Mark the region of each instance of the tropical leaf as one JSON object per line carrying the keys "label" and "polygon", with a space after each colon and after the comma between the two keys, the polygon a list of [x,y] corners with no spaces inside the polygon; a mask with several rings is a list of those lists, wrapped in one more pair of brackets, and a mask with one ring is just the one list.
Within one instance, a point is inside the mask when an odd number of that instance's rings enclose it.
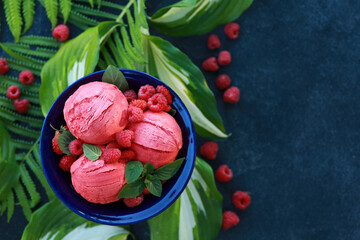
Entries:
{"label": "tropical leaf", "polygon": [[57,24],[58,5],[58,0],[43,0],[44,2],[44,6],[46,10],[46,13],[52,25],[52,29],[54,29]]}
{"label": "tropical leaf", "polygon": [[16,43],[19,39],[21,34],[21,30],[23,22],[22,21],[20,7],[21,9],[21,1],[7,0],[3,0],[4,4],[4,8],[5,12],[6,20],[9,26],[11,32],[14,37]]}
{"label": "tropical leaf", "polygon": [[24,28],[23,33],[27,32],[29,30],[33,23],[35,11],[34,9],[35,7],[35,0],[22,0],[22,6],[23,16],[25,24]]}
{"label": "tropical leaf", "polygon": [[67,21],[70,13],[71,12],[72,2],[71,0],[59,0],[60,2],[60,8],[62,15],[64,19],[64,23],[65,25]]}

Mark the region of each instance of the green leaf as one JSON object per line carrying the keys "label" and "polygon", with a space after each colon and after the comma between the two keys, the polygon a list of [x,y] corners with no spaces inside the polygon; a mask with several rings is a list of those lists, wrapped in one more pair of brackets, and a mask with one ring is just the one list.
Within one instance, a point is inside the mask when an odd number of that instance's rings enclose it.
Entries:
{"label": "green leaf", "polygon": [[20,172],[19,165],[15,163],[11,162],[4,161],[0,163],[0,201],[2,201],[6,199],[8,194],[9,194],[14,187],[19,183]]}
{"label": "green leaf", "polygon": [[181,158],[179,159],[178,159],[155,170],[154,176],[161,180],[167,180],[174,176],[181,166],[185,158]]}
{"label": "green leaf", "polygon": [[52,25],[52,30],[54,29],[57,24],[58,5],[58,0],[44,0],[44,4],[46,11],[46,13]]}
{"label": "green leaf", "polygon": [[94,7],[94,3],[93,0],[89,0],[89,3],[92,8]]}
{"label": "green leaf", "polygon": [[125,77],[121,71],[117,68],[115,66],[109,65],[104,73],[102,77],[102,81],[108,83],[112,84],[116,86],[123,92],[124,92],[129,89],[129,86],[127,81]]}
{"label": "green leaf", "polygon": [[68,155],[72,155],[69,150],[69,146],[70,142],[76,139],[72,134],[70,131],[62,131],[57,140],[59,146],[62,152]]}
{"label": "green leaf", "polygon": [[174,117],[177,111],[176,110],[172,108],[168,113],[172,116]]}
{"label": "green leaf", "polygon": [[3,0],[6,20],[9,26],[9,28],[13,36],[14,36],[15,42],[18,42],[19,39],[21,34],[21,30],[23,22],[22,21],[20,9],[21,7],[21,1],[19,0],[13,1],[15,0]]}
{"label": "green leaf", "polygon": [[145,180],[145,184],[150,193],[155,196],[160,197],[162,193],[162,184],[160,180],[155,176],[151,175],[148,175]]}
{"label": "green leaf", "polygon": [[154,168],[153,164],[149,163],[146,163],[144,167],[143,174],[143,176],[145,176],[149,174],[152,174],[154,170]]}
{"label": "green leaf", "polygon": [[143,170],[143,166],[141,162],[137,161],[131,161],[126,164],[125,171],[125,178],[127,183],[129,184],[137,180],[140,176]]}
{"label": "green leaf", "polygon": [[201,35],[209,32],[218,26],[235,20],[250,6],[253,0],[224,0],[220,1],[204,0],[182,0],[182,1],[161,9],[156,12],[149,20],[152,26],[156,28],[161,33],[173,36],[180,36]]}
{"label": "green leaf", "polygon": [[112,22],[101,22],[98,26],[88,29],[77,37],[65,43],[55,55],[46,63],[42,69],[41,74],[40,101],[43,114],[46,115],[54,101],[66,87],[82,77],[93,72],[97,63],[99,58],[100,46],[104,40],[113,30],[120,23]]}
{"label": "green leaf", "polygon": [[84,143],[83,146],[84,155],[90,160],[94,161],[98,160],[102,153],[101,149],[98,146],[90,144]]}
{"label": "green leaf", "polygon": [[213,171],[207,163],[199,158],[197,158],[194,171],[186,188],[178,200],[161,214],[149,220],[148,223],[150,228],[151,240],[185,239],[205,239],[207,240],[216,239],[222,224],[222,197],[216,188]]}
{"label": "green leaf", "polygon": [[118,197],[123,198],[133,198],[139,196],[143,191],[145,187],[143,179],[139,179],[129,184],[126,184],[121,190],[118,196]]}
{"label": "green leaf", "polygon": [[71,11],[72,4],[71,0],[60,0],[60,9],[64,19],[64,23],[65,25],[67,21],[70,13]]}
{"label": "green leaf", "polygon": [[33,0],[22,0],[22,7],[23,15],[25,23],[24,29],[23,33],[27,32],[29,30],[33,23],[35,11],[35,1]]}

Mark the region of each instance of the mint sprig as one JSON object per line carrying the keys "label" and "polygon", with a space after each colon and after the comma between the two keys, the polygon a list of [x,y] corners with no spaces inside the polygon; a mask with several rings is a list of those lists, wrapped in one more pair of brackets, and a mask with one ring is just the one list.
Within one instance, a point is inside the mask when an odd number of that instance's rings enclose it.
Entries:
{"label": "mint sprig", "polygon": [[119,69],[112,65],[109,65],[105,71],[102,77],[102,82],[106,82],[112,84],[116,86],[123,92],[129,89],[129,86],[127,81],[125,77],[121,71]]}
{"label": "mint sprig", "polygon": [[140,176],[143,171],[143,166],[141,162],[135,161],[130,161],[132,162],[128,162],[125,168],[125,178],[128,184],[133,182],[137,180]]}
{"label": "mint sprig", "polygon": [[62,126],[59,131],[60,131],[60,134],[57,140],[59,146],[62,152],[67,155],[72,155],[69,150],[69,146],[70,142],[76,139],[69,130]]}
{"label": "mint sprig", "polygon": [[98,160],[102,153],[101,149],[98,146],[90,144],[84,143],[83,146],[83,151],[85,156],[90,160],[94,161]]}

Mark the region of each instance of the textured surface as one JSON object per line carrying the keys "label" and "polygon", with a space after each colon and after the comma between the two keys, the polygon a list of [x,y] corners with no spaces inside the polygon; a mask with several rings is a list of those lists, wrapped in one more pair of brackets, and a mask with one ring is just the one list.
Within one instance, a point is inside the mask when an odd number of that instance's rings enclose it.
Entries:
{"label": "textured surface", "polygon": [[[228,73],[232,78],[233,84],[241,88],[241,99],[238,105],[223,104],[221,92],[215,88],[215,74],[206,74],[208,81],[218,100],[218,105],[227,130],[233,134],[228,140],[220,141],[220,148],[218,158],[210,163],[214,168],[225,162],[233,169],[235,177],[231,182],[217,185],[224,196],[224,210],[234,210],[239,214],[241,221],[237,227],[220,232],[218,239],[267,239],[360,239],[360,233],[359,174],[360,136],[360,109],[358,105],[360,87],[358,83],[360,52],[360,2],[353,0],[325,0],[311,1],[255,0],[254,4],[237,22],[241,24],[240,39],[233,41],[224,38],[222,26],[215,30],[220,36],[224,49],[231,51],[233,58],[232,65],[220,68],[220,73]],[[206,50],[206,36],[181,38],[167,38],[192,58],[199,66],[204,58],[218,53]],[[19,239],[26,222],[21,213],[21,209],[17,207],[11,224],[7,224],[4,215],[0,220],[0,239]],[[231,205],[231,194],[236,190],[245,190],[250,192],[253,200],[251,207],[242,213]],[[41,22],[45,24],[41,27],[38,15],[31,31],[36,34],[50,35],[50,24],[48,20]],[[146,223],[135,225],[132,229],[138,239],[149,239]],[[2,19],[0,41],[8,41],[12,39]],[[149,10],[152,11],[160,5],[160,1],[149,0]],[[43,20],[47,17],[42,13]]]}

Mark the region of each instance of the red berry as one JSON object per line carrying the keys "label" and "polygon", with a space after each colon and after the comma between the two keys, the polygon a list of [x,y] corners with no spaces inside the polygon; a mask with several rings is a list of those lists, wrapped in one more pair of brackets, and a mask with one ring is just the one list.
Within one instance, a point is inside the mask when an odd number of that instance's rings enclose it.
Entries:
{"label": "red berry", "polygon": [[145,195],[149,195],[150,193],[150,192],[146,186],[143,191],[144,196]]}
{"label": "red berry", "polygon": [[131,143],[134,139],[134,132],[131,130],[123,130],[123,131],[116,133],[116,139],[117,143],[123,147],[131,147]]}
{"label": "red berry", "polygon": [[164,95],[160,93],[158,93],[152,96],[152,97],[148,99],[148,106],[151,111],[156,112],[164,111],[167,106],[167,101]]}
{"label": "red berry", "polygon": [[203,144],[200,149],[200,154],[210,160],[214,160],[216,157],[218,150],[218,144],[215,142],[210,141]]}
{"label": "red berry", "polygon": [[169,112],[172,108],[170,105],[167,105],[164,110],[165,112]]}
{"label": "red berry", "polygon": [[216,71],[220,68],[219,67],[218,65],[215,57],[209,57],[211,58],[207,58],[202,64],[203,69],[207,71]]}
{"label": "red berry", "polygon": [[106,149],[112,148],[116,148],[121,149],[122,147],[118,144],[116,140],[112,141],[106,145]]}
{"label": "red berry", "polygon": [[156,91],[154,87],[150,85],[146,84],[148,85],[141,86],[138,92],[138,95],[139,99],[142,99],[146,101],[156,93]]}
{"label": "red berry", "polygon": [[137,107],[129,107],[128,110],[128,116],[129,122],[133,122],[132,123],[136,122],[140,122],[143,118],[144,117],[143,114],[143,110]]}
{"label": "red berry", "polygon": [[67,25],[61,24],[57,26],[54,29],[52,34],[54,38],[61,42],[63,42],[67,40],[69,36],[69,29]]}
{"label": "red berry", "polygon": [[58,166],[64,171],[70,171],[71,166],[76,160],[76,156],[70,155],[66,155],[62,157],[60,161]]}
{"label": "red berry", "polygon": [[137,95],[135,91],[131,89],[130,90],[126,90],[124,93],[124,95],[126,98],[128,102],[130,102],[136,99],[137,99]]}
{"label": "red berry", "polygon": [[15,99],[19,98],[19,97],[21,93],[19,87],[15,85],[10,86],[7,90],[7,97],[14,100]]}
{"label": "red berry", "polygon": [[232,197],[232,201],[235,206],[236,207],[241,210],[246,210],[244,209],[248,208],[251,203],[251,198],[247,192],[239,191],[235,191]]}
{"label": "red berry", "polygon": [[76,139],[72,141],[71,141],[69,145],[69,150],[72,155],[79,155],[83,153],[83,142],[81,140],[77,139]]}
{"label": "red berry", "polygon": [[229,51],[224,50],[219,53],[218,60],[218,64],[222,66],[227,65],[229,65],[231,62],[231,55]]}
{"label": "red berry", "polygon": [[106,163],[113,163],[119,161],[121,156],[121,152],[120,149],[114,148],[108,148],[110,149],[105,149],[102,154],[101,157]]}
{"label": "red berry", "polygon": [[216,34],[213,34],[209,35],[207,43],[207,47],[211,50],[217,49],[221,47],[221,43],[219,38]]}
{"label": "red berry", "polygon": [[224,31],[227,36],[231,39],[237,39],[238,37],[238,35],[240,28],[239,24],[235,23],[228,23],[225,27]]}
{"label": "red berry", "polygon": [[229,86],[230,88],[231,81],[230,77],[226,74],[223,74],[219,75],[216,79],[216,85],[220,90],[224,90],[228,88]]}
{"label": "red berry", "polygon": [[171,95],[169,91],[165,86],[159,85],[156,89],[157,93],[160,93],[164,95],[167,101],[167,104],[172,104],[172,99]]}
{"label": "red berry", "polygon": [[32,72],[28,70],[23,70],[25,71],[20,72],[19,77],[21,83],[25,85],[29,85],[33,83],[34,81],[34,77]]}
{"label": "red berry", "polygon": [[135,207],[140,205],[143,201],[143,194],[140,194],[140,195],[134,198],[126,198],[125,197],[124,202],[127,207]]}
{"label": "red berry", "polygon": [[26,99],[19,99],[19,98],[14,100],[14,107],[17,112],[21,114],[25,114],[27,112],[29,105],[29,101]]}
{"label": "red berry", "polygon": [[217,170],[215,174],[215,178],[220,182],[224,182],[223,183],[227,182],[231,180],[233,176],[233,172],[232,171],[228,166],[224,164],[225,165],[221,165]]}
{"label": "red berry", "polygon": [[7,73],[9,69],[9,68],[8,64],[6,60],[2,58],[0,58],[0,73],[1,75]]}
{"label": "red berry", "polygon": [[62,155],[63,153],[60,148],[58,144],[57,140],[60,135],[60,131],[56,131],[53,139],[52,140],[52,146],[55,153],[59,155]]}
{"label": "red berry", "polygon": [[131,150],[127,149],[127,150],[122,151],[121,159],[134,160],[135,158],[135,152]]}
{"label": "red berry", "polygon": [[145,100],[139,99],[134,99],[136,100],[132,100],[129,105],[130,106],[137,107],[143,110],[144,112],[148,107],[147,102]]}
{"label": "red berry", "polygon": [[228,88],[224,93],[224,94],[223,98],[225,102],[232,103],[237,103],[239,101],[240,95],[240,91],[238,87],[233,87],[235,86]]}
{"label": "red berry", "polygon": [[226,230],[232,227],[237,225],[238,224],[240,220],[236,213],[232,211],[224,211],[223,213],[223,217],[222,226],[224,230]]}

